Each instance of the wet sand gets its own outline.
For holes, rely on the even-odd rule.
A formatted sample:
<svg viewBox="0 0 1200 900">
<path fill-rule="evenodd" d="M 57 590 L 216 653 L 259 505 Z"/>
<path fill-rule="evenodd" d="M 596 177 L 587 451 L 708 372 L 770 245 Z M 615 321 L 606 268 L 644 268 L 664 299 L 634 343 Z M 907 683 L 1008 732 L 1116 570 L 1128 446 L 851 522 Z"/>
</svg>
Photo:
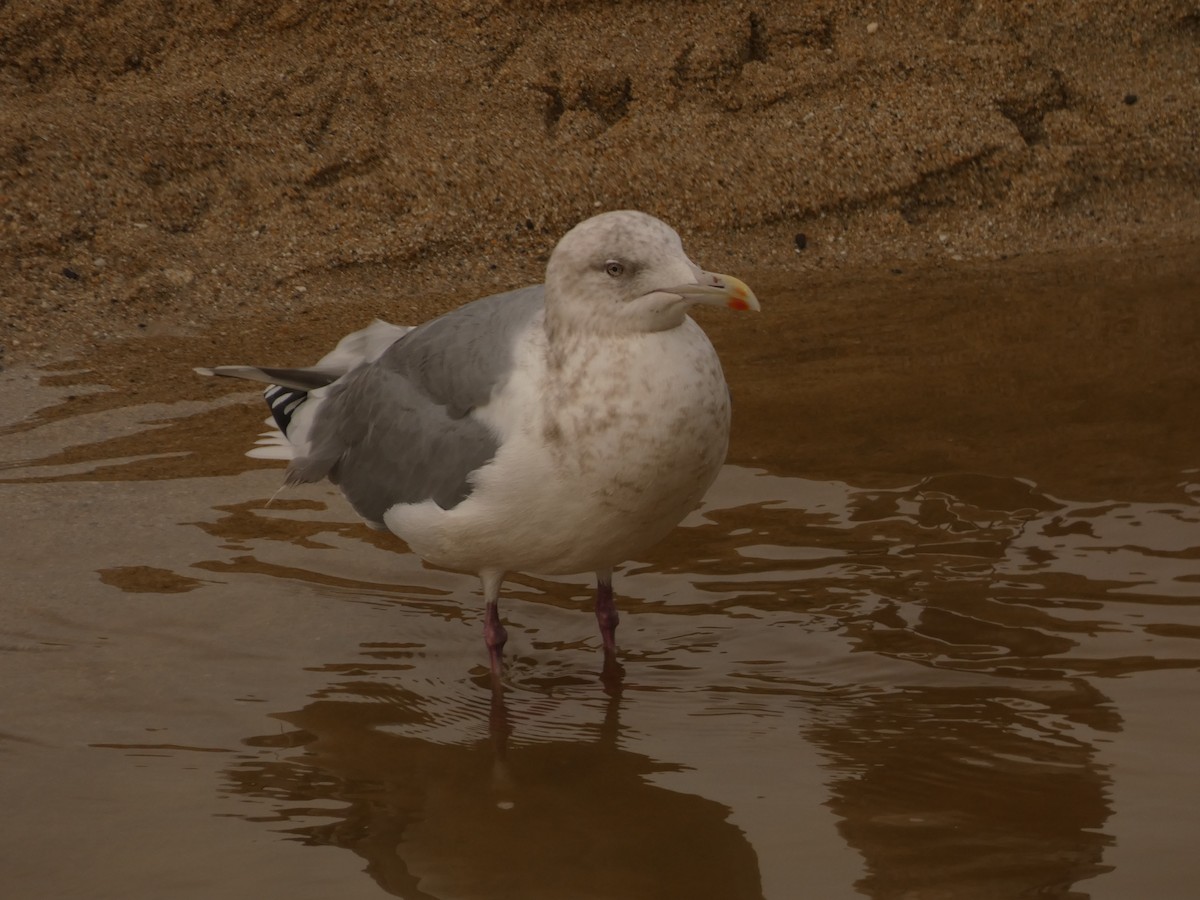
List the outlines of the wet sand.
<svg viewBox="0 0 1200 900">
<path fill-rule="evenodd" d="M 692 255 L 717 271 L 765 268 L 804 283 L 832 274 L 861 279 L 894 267 L 954 270 L 963 262 L 1082 250 L 1124 251 L 1200 240 L 1200 169 L 1196 165 L 1200 25 L 1195 11 L 1177 3 L 1091 2 L 969 5 L 943 0 L 851 9 L 832 0 L 757 5 L 714 1 L 522 6 L 494 2 L 329 4 L 306 0 L 246 3 L 15 0 L 0 8 L 0 259 L 0 363 L 47 361 L 133 334 L 237 320 L 256 337 L 251 349 L 286 348 L 347 302 L 375 299 L 393 320 L 417 321 L 474 297 L 540 279 L 546 254 L 566 228 L 598 210 L 634 206 L 678 226 Z"/>
</svg>

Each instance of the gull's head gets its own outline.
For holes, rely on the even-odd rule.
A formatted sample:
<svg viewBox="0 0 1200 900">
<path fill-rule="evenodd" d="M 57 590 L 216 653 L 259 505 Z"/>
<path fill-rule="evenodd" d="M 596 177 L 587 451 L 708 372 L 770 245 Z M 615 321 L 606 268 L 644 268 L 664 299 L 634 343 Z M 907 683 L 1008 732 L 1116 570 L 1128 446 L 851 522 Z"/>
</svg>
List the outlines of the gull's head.
<svg viewBox="0 0 1200 900">
<path fill-rule="evenodd" d="M 759 310 L 759 303 L 750 288 L 735 277 L 703 271 L 686 256 L 678 234 L 665 223 L 645 213 L 624 210 L 603 213 L 578 224 L 561 239 L 551 255 L 546 272 L 546 302 L 548 319 L 556 326 L 599 333 L 655 332 L 677 327 L 684 322 L 689 307 L 699 304 L 721 306 L 737 310 Z"/>
</svg>

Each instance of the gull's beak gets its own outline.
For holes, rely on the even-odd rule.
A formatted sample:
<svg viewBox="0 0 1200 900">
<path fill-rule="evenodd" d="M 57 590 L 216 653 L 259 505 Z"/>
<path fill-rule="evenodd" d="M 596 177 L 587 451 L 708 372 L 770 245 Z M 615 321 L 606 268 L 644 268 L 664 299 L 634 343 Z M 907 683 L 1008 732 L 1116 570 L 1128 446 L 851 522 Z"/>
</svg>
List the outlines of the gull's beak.
<svg viewBox="0 0 1200 900">
<path fill-rule="evenodd" d="M 761 311 L 759 302 L 751 289 L 745 283 L 733 276 L 699 271 L 696 283 L 679 285 L 662 289 L 663 292 L 681 296 L 690 303 L 720 306 L 724 306 L 737 311 Z"/>
</svg>

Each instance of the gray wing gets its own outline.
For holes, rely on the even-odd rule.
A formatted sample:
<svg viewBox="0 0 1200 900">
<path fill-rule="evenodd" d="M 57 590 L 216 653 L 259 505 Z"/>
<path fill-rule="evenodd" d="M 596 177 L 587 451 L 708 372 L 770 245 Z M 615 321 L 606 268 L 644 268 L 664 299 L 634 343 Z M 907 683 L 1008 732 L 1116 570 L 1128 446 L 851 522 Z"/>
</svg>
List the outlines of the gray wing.
<svg viewBox="0 0 1200 900">
<path fill-rule="evenodd" d="M 398 503 L 413 503 L 431 499 L 448 510 L 471 494 L 470 474 L 493 459 L 499 444 L 497 436 L 471 412 L 488 402 L 512 370 L 515 341 L 544 305 L 541 285 L 481 299 L 418 327 L 390 346 L 376 361 L 358 367 L 329 387 L 315 414 L 308 440 L 310 452 L 289 465 L 287 483 L 312 482 L 327 477 L 339 486 L 360 516 L 381 527 L 384 511 Z"/>
</svg>

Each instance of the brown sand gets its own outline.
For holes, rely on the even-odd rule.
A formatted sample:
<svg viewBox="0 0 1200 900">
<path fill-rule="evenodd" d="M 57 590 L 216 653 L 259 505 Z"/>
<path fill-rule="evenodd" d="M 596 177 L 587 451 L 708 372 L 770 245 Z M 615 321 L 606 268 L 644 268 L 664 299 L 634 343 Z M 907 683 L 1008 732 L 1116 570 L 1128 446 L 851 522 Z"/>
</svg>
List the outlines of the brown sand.
<svg viewBox="0 0 1200 900">
<path fill-rule="evenodd" d="M 115 337 L 184 329 L 237 337 L 293 362 L 311 355 L 321 321 L 333 332 L 360 325 L 362 309 L 399 321 L 414 321 L 492 290 L 536 281 L 557 235 L 596 210 L 621 207 L 645 208 L 678 226 L 693 257 L 710 268 L 804 280 L 840 273 L 884 274 L 892 266 L 938 268 L 1023 254 L 1110 247 L 1186 245 L 1200 237 L 1200 9 L 1183 0 L 1000 2 L 703 2 L 553 3 L 266 0 L 14 0 L 0 7 L 0 362 L 40 362 L 74 351 L 101 357 Z M 354 320 L 338 313 L 353 298 Z M 193 361 L 212 362 L 207 344 Z"/>
</svg>

